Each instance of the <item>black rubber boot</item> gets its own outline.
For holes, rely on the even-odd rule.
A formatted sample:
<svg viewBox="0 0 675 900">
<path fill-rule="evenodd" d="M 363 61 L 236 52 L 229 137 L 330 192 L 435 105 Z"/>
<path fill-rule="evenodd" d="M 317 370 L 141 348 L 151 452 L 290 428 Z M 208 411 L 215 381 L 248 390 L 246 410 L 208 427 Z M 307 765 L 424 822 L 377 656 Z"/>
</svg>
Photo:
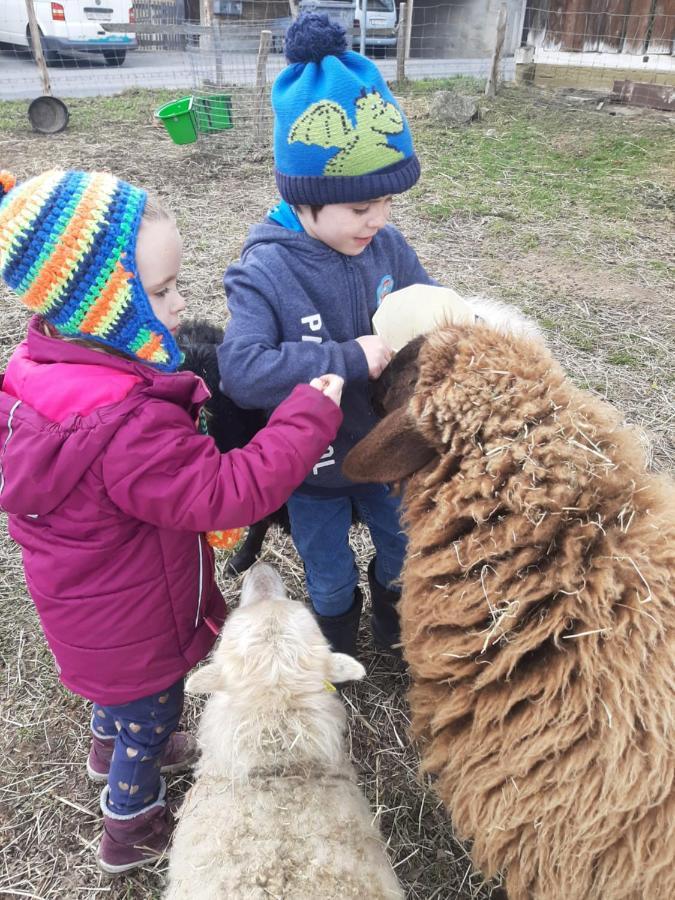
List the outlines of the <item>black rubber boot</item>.
<svg viewBox="0 0 675 900">
<path fill-rule="evenodd" d="M 396 607 L 400 599 L 400 592 L 385 588 L 375 579 L 375 558 L 373 558 L 368 567 L 368 579 L 371 595 L 371 627 L 374 643 L 377 649 L 382 652 L 390 653 L 402 660 L 402 652 L 400 646 L 400 622 Z"/>
<path fill-rule="evenodd" d="M 363 601 L 362 594 L 357 586 L 354 595 L 354 601 L 351 608 L 344 614 L 337 616 L 322 616 L 316 613 L 315 614 L 321 630 L 324 636 L 329 642 L 334 651 L 344 653 L 356 657 L 356 644 L 359 625 Z"/>
</svg>

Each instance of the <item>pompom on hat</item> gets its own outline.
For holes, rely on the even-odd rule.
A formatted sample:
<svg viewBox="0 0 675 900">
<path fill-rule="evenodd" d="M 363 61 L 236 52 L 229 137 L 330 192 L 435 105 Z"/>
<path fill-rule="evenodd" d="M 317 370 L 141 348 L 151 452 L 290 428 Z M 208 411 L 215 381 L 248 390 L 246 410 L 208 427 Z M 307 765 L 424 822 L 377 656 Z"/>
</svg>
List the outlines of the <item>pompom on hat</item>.
<svg viewBox="0 0 675 900">
<path fill-rule="evenodd" d="M 376 66 L 364 56 L 347 49 L 347 39 L 343 27 L 323 14 L 307 13 L 300 16 L 289 28 L 286 35 L 286 55 L 290 64 L 279 74 L 272 88 L 272 104 L 275 118 L 274 135 L 275 178 L 282 197 L 290 204 L 323 204 L 361 202 L 405 191 L 414 185 L 421 173 L 407 121 Z"/>
<path fill-rule="evenodd" d="M 107 173 L 53 170 L 17 185 L 10 173 L 0 171 L 0 276 L 28 307 L 47 321 L 62 335 L 87 339 L 132 356 L 162 371 L 174 371 L 184 358 L 170 331 L 156 318 L 137 272 L 136 257 L 137 236 L 147 199 L 147 193 Z"/>
</svg>

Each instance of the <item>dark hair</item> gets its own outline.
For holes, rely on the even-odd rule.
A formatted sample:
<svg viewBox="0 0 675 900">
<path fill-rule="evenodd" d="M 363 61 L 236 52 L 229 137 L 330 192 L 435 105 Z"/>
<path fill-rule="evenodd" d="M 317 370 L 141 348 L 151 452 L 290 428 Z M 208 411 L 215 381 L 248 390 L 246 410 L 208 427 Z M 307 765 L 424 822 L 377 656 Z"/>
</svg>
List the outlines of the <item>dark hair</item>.
<svg viewBox="0 0 675 900">
<path fill-rule="evenodd" d="M 313 220 L 316 221 L 317 216 L 325 204 L 310 204 L 309 206 Z"/>
</svg>

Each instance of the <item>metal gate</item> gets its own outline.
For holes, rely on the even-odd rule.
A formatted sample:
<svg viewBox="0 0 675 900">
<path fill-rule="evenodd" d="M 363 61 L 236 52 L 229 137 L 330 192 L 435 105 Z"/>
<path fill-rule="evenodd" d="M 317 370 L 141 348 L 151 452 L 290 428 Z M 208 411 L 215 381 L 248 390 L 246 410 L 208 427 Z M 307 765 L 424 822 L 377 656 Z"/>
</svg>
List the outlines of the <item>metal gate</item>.
<svg viewBox="0 0 675 900">
<path fill-rule="evenodd" d="M 177 25 L 185 23 L 185 0 L 134 0 L 133 5 L 137 24 Z M 137 34 L 138 43 L 141 48 L 180 50 L 185 49 L 186 39 L 184 34 L 150 34 Z"/>
</svg>

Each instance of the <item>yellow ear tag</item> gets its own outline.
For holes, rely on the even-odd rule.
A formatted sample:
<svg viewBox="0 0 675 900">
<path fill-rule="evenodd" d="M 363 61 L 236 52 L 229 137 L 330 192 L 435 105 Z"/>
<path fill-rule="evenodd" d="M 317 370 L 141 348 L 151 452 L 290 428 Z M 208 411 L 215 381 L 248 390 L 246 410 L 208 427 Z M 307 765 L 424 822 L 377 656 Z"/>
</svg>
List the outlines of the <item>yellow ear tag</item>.
<svg viewBox="0 0 675 900">
<path fill-rule="evenodd" d="M 329 681 L 324 679 L 323 684 L 324 689 L 328 692 L 336 692 L 337 690 L 335 686 Z"/>
</svg>

